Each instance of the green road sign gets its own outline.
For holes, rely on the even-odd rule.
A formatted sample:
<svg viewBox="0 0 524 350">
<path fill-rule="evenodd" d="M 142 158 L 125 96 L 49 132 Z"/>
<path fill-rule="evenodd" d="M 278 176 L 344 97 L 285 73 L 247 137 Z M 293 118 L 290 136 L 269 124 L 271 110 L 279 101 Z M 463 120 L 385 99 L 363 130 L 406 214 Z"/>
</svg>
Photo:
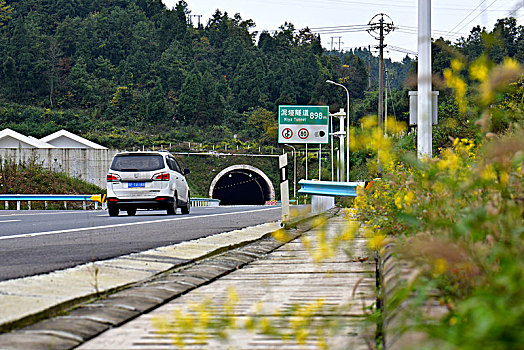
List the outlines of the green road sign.
<svg viewBox="0 0 524 350">
<path fill-rule="evenodd" d="M 315 144 L 328 143 L 329 123 L 329 106 L 294 106 L 286 105 L 284 106 L 279 106 L 279 143 L 311 143 Z"/>
</svg>

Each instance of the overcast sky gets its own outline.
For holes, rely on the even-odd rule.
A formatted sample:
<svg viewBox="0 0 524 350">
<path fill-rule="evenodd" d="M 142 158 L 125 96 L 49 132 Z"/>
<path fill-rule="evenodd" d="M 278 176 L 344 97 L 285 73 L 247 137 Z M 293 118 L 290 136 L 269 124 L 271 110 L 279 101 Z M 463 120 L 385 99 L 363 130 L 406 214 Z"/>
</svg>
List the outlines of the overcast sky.
<svg viewBox="0 0 524 350">
<path fill-rule="evenodd" d="M 395 60 L 400 59 L 406 55 L 392 49 L 417 52 L 417 0 L 375 0 L 371 1 L 361 0 L 186 0 L 192 15 L 202 15 L 201 20 L 204 25 L 216 9 L 226 12 L 232 16 L 238 12 L 243 19 L 252 19 L 256 24 L 256 31 L 275 31 L 287 21 L 293 23 L 297 29 L 306 27 L 315 28 L 358 25 L 367 25 L 376 14 L 385 13 L 390 17 L 397 28 L 387 36 L 385 42 L 391 49 L 385 54 Z M 458 33 L 466 36 L 474 26 L 481 25 L 491 30 L 497 19 L 512 15 L 518 19 L 518 23 L 522 25 L 524 21 L 524 0 L 441 0 L 432 2 L 432 30 L 434 38 L 442 36 L 452 41 L 456 40 Z M 366 31 L 361 30 L 349 32 L 337 28 L 330 33 L 321 34 L 323 46 L 328 49 L 340 47 L 345 50 L 356 47 L 365 47 L 378 44 Z M 174 7 L 178 0 L 162 0 L 168 8 Z M 193 23 L 197 23 L 198 19 L 193 16 Z M 318 33 L 327 29 L 317 29 Z"/>
</svg>

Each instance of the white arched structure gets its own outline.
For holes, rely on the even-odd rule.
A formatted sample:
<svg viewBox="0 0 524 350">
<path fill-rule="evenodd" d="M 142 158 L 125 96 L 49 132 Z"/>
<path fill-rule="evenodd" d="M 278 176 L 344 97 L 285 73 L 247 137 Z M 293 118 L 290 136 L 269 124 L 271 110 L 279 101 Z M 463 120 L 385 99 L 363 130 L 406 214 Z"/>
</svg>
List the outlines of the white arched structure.
<svg viewBox="0 0 524 350">
<path fill-rule="evenodd" d="M 269 190 L 269 196 L 268 200 L 275 200 L 275 194 L 274 187 L 271 181 L 265 173 L 259 169 L 255 167 L 248 165 L 243 165 L 234 165 L 224 169 L 217 174 L 211 183 L 209 190 L 209 197 L 212 198 L 214 193 L 215 188 L 220 179 L 230 173 L 235 172 L 242 172 L 248 174 L 253 173 L 260 176 Z"/>
</svg>

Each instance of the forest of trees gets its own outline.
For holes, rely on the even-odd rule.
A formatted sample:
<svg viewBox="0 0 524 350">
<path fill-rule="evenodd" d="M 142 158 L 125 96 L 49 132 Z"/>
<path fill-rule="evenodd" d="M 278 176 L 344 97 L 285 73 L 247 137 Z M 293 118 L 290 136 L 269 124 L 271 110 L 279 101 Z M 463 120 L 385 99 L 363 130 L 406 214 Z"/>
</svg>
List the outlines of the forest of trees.
<svg viewBox="0 0 524 350">
<path fill-rule="evenodd" d="M 129 145 L 131 135 L 156 134 L 161 131 L 170 139 L 202 142 L 206 140 L 239 138 L 269 144 L 277 141 L 267 136 L 276 120 L 278 104 L 302 104 L 329 105 L 333 112 L 344 106 L 345 98 L 343 90 L 327 86 L 325 80 L 330 79 L 344 83 L 351 92 L 354 124 L 365 114 L 376 113 L 377 95 L 377 56 L 371 58 L 371 87 L 368 87 L 368 50 L 363 49 L 347 52 L 327 52 L 322 48 L 319 36 L 307 29 L 297 29 L 290 23 L 283 24 L 276 33 L 254 33 L 254 21 L 217 10 L 207 24 L 196 27 L 187 20 L 191 9 L 181 0 L 174 9 L 167 9 L 160 0 L 30 0 L 8 1 L 0 0 L 0 128 L 8 127 L 35 136 L 41 136 L 64 127 L 73 132 L 89 135 L 108 146 Z M 438 38 L 434 46 L 434 69 L 438 75 L 449 66 L 451 57 L 461 55 L 473 60 L 486 50 L 495 63 L 507 55 L 523 62 L 524 57 L 523 30 L 512 17 L 498 21 L 492 32 L 475 27 L 469 36 L 453 43 Z M 416 61 L 407 57 L 401 62 L 386 61 L 392 80 L 395 112 L 400 119 L 406 119 L 408 74 L 415 71 Z M 485 40 L 490 34 L 494 40 Z"/>
</svg>

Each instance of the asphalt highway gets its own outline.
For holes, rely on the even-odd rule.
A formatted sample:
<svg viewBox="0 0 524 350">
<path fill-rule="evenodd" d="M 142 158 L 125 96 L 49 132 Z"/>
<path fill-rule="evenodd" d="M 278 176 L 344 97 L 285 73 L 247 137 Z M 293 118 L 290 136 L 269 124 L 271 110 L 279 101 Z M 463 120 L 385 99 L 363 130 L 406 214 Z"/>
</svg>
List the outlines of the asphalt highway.
<svg viewBox="0 0 524 350">
<path fill-rule="evenodd" d="M 0 281 L 50 272 L 94 261 L 102 260 L 149 249 L 178 243 L 259 224 L 279 220 L 281 213 L 280 208 L 259 206 L 236 206 L 231 207 L 199 207 L 190 209 L 192 214 L 169 216 L 163 211 L 138 211 L 136 216 L 128 216 L 124 213 L 117 217 L 109 217 L 106 211 L 0 211 Z"/>
</svg>

